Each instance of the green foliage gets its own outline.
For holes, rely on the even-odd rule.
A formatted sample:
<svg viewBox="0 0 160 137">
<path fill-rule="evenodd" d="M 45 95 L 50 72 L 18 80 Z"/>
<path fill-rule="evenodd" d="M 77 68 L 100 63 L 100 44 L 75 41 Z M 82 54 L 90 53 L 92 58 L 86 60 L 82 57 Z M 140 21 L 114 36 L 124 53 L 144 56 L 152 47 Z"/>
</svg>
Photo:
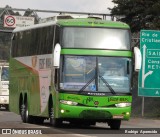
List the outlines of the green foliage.
<svg viewBox="0 0 160 137">
<path fill-rule="evenodd" d="M 4 27 L 4 16 L 7 15 L 22 16 L 19 12 L 16 12 L 11 9 L 13 8 L 7 5 L 6 6 L 6 7 L 0 9 L 0 31 L 1 29 L 0 34 L 0 60 L 7 60 L 8 62 L 9 58 L 10 51 L 11 41 L 11 33 L 6 33 L 5 31 L 9 30 L 11 31 L 15 28 L 12 28 Z M 35 17 L 35 23 L 38 23 L 39 18 L 37 14 L 35 14 L 32 10 L 28 9 L 29 10 L 26 10 L 23 16 L 30 16 Z"/>
<path fill-rule="evenodd" d="M 152 29 L 157 30 L 155 29 L 160 29 L 160 1 L 158 0 L 113 0 L 111 1 L 116 4 L 115 5 L 112 9 L 110 7 L 111 13 L 113 16 L 122 17 L 118 20 L 125 22 L 131 26 L 131 28 L 132 32 L 136 32 L 140 30 L 141 29 Z"/>
<path fill-rule="evenodd" d="M 0 60 L 7 60 L 8 62 L 9 58 L 9 51 L 11 43 L 11 34 L 7 33 L 0 32 Z"/>
</svg>

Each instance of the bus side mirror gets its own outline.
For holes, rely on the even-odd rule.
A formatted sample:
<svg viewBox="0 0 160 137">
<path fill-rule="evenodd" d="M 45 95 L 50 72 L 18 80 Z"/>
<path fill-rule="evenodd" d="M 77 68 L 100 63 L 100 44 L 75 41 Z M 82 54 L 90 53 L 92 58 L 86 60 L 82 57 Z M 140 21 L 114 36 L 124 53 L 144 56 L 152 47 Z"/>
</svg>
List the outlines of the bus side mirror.
<svg viewBox="0 0 160 137">
<path fill-rule="evenodd" d="M 140 49 L 138 47 L 134 47 L 135 63 L 135 65 L 134 70 L 138 72 L 141 68 L 142 59 Z"/>
<path fill-rule="evenodd" d="M 53 61 L 53 66 L 57 68 L 59 68 L 60 63 L 60 59 L 61 47 L 59 43 L 58 42 L 55 46 L 54 50 Z"/>
</svg>

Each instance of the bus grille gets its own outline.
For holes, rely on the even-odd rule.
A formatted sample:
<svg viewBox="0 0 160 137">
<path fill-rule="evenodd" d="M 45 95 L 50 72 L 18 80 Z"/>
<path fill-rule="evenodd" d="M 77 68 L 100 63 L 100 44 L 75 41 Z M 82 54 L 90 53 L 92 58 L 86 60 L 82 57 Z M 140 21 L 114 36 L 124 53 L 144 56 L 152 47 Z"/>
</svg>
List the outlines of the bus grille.
<svg viewBox="0 0 160 137">
<path fill-rule="evenodd" d="M 81 112 L 80 117 L 86 119 L 108 119 L 112 117 L 111 113 L 107 111 L 104 111 L 100 110 L 102 111 L 89 110 L 85 110 Z"/>
</svg>

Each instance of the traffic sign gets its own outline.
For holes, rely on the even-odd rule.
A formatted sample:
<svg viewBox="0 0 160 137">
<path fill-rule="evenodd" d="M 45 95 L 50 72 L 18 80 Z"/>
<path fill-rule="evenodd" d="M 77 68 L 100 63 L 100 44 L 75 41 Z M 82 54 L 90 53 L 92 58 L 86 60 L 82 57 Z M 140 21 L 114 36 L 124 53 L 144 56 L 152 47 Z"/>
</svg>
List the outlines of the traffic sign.
<svg viewBox="0 0 160 137">
<path fill-rule="evenodd" d="M 6 25 L 11 27 L 15 25 L 15 20 L 14 16 L 7 16 L 5 20 L 4 20 Z"/>
<path fill-rule="evenodd" d="M 139 96 L 160 97 L 160 31 L 148 30 L 141 30 L 140 35 L 140 48 L 142 56 L 142 65 L 141 69 L 139 73 L 138 93 Z"/>
<path fill-rule="evenodd" d="M 28 25 L 33 25 L 34 23 L 34 17 L 19 16 L 7 15 L 5 15 L 4 18 L 4 27 L 10 28 L 23 27 L 30 26 Z"/>
</svg>

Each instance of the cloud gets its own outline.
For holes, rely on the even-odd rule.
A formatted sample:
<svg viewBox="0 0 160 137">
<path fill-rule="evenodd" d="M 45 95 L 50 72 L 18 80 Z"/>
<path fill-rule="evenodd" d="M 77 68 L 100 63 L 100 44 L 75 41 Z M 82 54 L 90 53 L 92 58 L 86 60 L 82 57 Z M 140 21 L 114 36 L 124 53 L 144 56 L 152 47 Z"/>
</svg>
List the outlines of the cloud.
<svg viewBox="0 0 160 137">
<path fill-rule="evenodd" d="M 49 1 L 54 1 L 53 4 L 54 2 L 53 6 L 51 3 L 50 7 L 47 8 L 52 9 L 54 9 L 52 8 L 59 10 L 71 11 L 86 12 L 109 12 L 107 8 L 109 7 L 113 7 L 113 2 L 112 4 L 111 0 L 57 0 L 59 1 L 55 0 L 51 0 Z"/>
</svg>

